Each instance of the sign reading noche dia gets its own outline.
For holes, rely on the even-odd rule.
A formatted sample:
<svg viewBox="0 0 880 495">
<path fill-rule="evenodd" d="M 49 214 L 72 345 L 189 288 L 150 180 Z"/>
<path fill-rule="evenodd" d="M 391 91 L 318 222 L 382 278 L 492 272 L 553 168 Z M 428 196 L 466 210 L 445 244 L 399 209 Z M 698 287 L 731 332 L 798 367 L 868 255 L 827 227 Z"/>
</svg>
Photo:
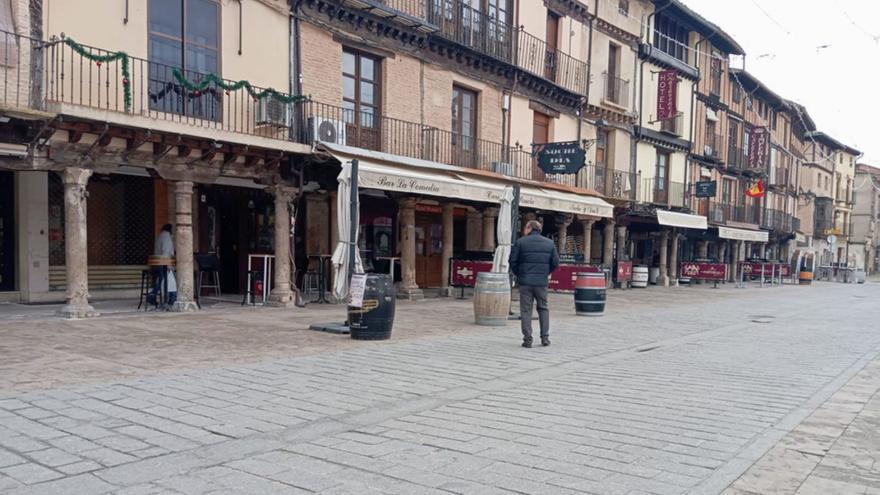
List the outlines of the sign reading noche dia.
<svg viewBox="0 0 880 495">
<path fill-rule="evenodd" d="M 555 174 L 575 174 L 584 166 L 586 155 L 585 151 L 577 140 L 565 142 L 550 143 L 538 145 L 539 149 L 538 154 L 538 165 L 540 169 L 546 173 Z"/>
</svg>

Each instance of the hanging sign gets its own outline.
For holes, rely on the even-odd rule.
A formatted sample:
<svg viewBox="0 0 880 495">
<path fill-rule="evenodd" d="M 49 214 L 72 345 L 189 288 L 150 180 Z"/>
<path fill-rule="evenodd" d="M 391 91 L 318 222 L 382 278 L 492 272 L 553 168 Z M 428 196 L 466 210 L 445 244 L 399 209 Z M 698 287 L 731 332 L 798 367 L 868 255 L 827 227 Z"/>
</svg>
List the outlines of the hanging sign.
<svg viewBox="0 0 880 495">
<path fill-rule="evenodd" d="M 766 127 L 758 127 L 753 129 L 750 133 L 748 156 L 748 163 L 750 168 L 764 168 L 766 165 L 766 159 L 768 152 L 769 133 Z"/>
<path fill-rule="evenodd" d="M 565 142 L 550 143 L 538 145 L 538 151 L 537 156 L 539 168 L 546 173 L 551 174 L 576 174 L 585 164 L 586 152 L 577 140 Z"/>
<path fill-rule="evenodd" d="M 365 274 L 353 274 L 351 278 L 348 305 L 355 308 L 359 308 L 363 307 L 363 300 L 365 291 L 367 275 Z"/>
<path fill-rule="evenodd" d="M 695 183 L 695 197 L 702 198 L 710 198 L 716 196 L 717 188 L 717 181 L 701 181 Z"/>
<path fill-rule="evenodd" d="M 667 120 L 676 117 L 678 113 L 677 106 L 677 90 L 678 78 L 676 70 L 664 70 L 659 73 L 659 77 L 657 101 L 657 121 Z"/>
</svg>

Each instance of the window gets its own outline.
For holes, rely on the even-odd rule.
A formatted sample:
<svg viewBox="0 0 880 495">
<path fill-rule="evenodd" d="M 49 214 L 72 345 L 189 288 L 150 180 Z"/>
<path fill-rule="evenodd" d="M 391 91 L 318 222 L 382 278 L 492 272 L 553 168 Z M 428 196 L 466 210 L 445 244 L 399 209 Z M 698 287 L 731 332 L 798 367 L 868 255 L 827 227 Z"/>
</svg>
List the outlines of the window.
<svg viewBox="0 0 880 495">
<path fill-rule="evenodd" d="M 721 95 L 721 89 L 722 71 L 723 73 L 721 56 L 720 52 L 713 50 L 711 54 L 710 70 L 711 82 L 711 91 L 713 95 Z"/>
<path fill-rule="evenodd" d="M 777 128 L 777 113 L 775 112 L 771 112 L 771 126 L 773 130 L 776 130 Z"/>
<path fill-rule="evenodd" d="M 738 152 L 737 147 L 739 132 L 739 123 L 733 119 L 729 120 L 728 133 L 728 166 L 735 167 L 741 166 L 741 153 Z"/>
<path fill-rule="evenodd" d="M 535 111 L 533 114 L 533 143 L 540 144 L 551 142 L 550 129 L 551 116 Z M 543 180 L 544 174 L 537 164 L 537 160 L 533 160 L 532 173 L 532 180 Z"/>
<path fill-rule="evenodd" d="M 378 131 L 380 116 L 380 61 L 374 57 L 354 50 L 344 49 L 342 59 L 342 69 L 344 121 L 347 125 L 347 137 L 349 144 L 368 149 L 379 149 L 379 138 Z"/>
<path fill-rule="evenodd" d="M 688 64 L 688 30 L 670 18 L 662 14 L 658 14 L 655 18 L 654 40 L 652 45 L 662 51 Z"/>
<path fill-rule="evenodd" d="M 221 91 L 210 89 L 201 94 L 191 94 L 178 84 L 172 73 L 176 69 L 183 69 L 187 78 L 195 82 L 200 81 L 207 74 L 219 75 L 220 69 L 219 45 L 220 25 L 220 5 L 214 0 L 149 0 L 149 87 L 150 107 L 157 110 L 188 115 L 209 120 L 220 120 L 222 107 Z"/>
<path fill-rule="evenodd" d="M 728 179 L 723 179 L 722 186 L 722 205 L 730 205 L 732 197 L 732 187 L 733 181 Z"/>
<path fill-rule="evenodd" d="M 716 136 L 716 125 L 715 121 L 710 120 L 706 119 L 706 150 L 708 155 L 713 156 L 719 156 L 718 141 L 719 141 Z"/>
<path fill-rule="evenodd" d="M 621 103 L 622 90 L 621 83 L 619 76 L 620 64 L 620 47 L 614 43 L 610 43 L 609 48 L 608 67 L 606 77 L 606 93 L 605 97 L 608 101 L 619 104 Z"/>
<path fill-rule="evenodd" d="M 668 182 L 669 160 L 670 156 L 668 152 L 658 149 L 656 157 L 656 169 L 654 189 L 654 202 L 659 203 L 666 203 L 668 198 Z"/>
<path fill-rule="evenodd" d="M 608 158 L 609 140 L 609 131 L 601 129 L 597 131 L 596 152 L 596 167 L 603 168 L 607 166 L 609 162 Z"/>
<path fill-rule="evenodd" d="M 477 93 L 457 86 L 453 86 L 452 109 L 452 118 L 453 146 L 457 146 L 464 151 L 472 151 L 474 148 L 474 141 L 476 137 L 477 107 Z"/>
<path fill-rule="evenodd" d="M 618 3 L 618 10 L 621 15 L 628 16 L 629 14 L 629 0 L 619 0 Z"/>
<path fill-rule="evenodd" d="M 5 32 L 0 34 L 0 65 L 8 67 L 15 67 L 18 57 L 18 46 L 19 40 L 16 34 L 16 30 L 14 16 L 12 10 L 12 0 L 0 0 L 0 30 Z"/>
</svg>

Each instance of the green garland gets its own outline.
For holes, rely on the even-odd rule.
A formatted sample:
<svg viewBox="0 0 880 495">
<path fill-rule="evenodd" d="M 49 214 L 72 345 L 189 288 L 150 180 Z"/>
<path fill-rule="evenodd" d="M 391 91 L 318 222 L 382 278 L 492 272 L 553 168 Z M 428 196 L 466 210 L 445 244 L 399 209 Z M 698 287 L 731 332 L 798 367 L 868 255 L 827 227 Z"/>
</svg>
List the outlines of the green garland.
<svg viewBox="0 0 880 495">
<path fill-rule="evenodd" d="M 193 82 L 186 78 L 180 70 L 174 68 L 173 75 L 178 82 L 188 91 L 193 93 L 197 96 L 206 91 L 212 84 L 226 91 L 235 91 L 244 88 L 256 100 L 261 100 L 270 97 L 276 100 L 287 104 L 305 100 L 308 98 L 297 95 L 289 95 L 279 92 L 272 88 L 261 90 L 257 90 L 246 80 L 230 83 L 213 74 L 208 74 L 201 79 L 198 83 Z"/>
<path fill-rule="evenodd" d="M 117 61 L 121 61 L 121 69 L 123 89 L 124 105 L 125 112 L 131 112 L 132 96 L 130 78 L 129 57 L 124 51 L 115 52 L 111 52 L 105 55 L 99 55 L 92 53 L 91 49 L 87 48 L 68 37 L 64 37 L 62 41 L 75 52 L 85 58 L 95 63 L 100 67 L 102 63 Z"/>
</svg>

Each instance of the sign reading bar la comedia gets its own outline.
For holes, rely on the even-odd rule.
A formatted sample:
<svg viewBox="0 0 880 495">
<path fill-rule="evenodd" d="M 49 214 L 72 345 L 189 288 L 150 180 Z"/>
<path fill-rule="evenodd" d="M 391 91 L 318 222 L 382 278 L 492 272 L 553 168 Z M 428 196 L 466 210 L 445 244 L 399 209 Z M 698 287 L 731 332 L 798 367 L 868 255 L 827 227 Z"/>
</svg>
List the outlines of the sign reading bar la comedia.
<svg viewBox="0 0 880 495">
<path fill-rule="evenodd" d="M 538 151 L 537 155 L 539 168 L 544 172 L 550 174 L 576 174 L 585 164 L 586 153 L 578 141 L 570 141 L 566 142 L 560 142 L 537 145 Z"/>
</svg>

